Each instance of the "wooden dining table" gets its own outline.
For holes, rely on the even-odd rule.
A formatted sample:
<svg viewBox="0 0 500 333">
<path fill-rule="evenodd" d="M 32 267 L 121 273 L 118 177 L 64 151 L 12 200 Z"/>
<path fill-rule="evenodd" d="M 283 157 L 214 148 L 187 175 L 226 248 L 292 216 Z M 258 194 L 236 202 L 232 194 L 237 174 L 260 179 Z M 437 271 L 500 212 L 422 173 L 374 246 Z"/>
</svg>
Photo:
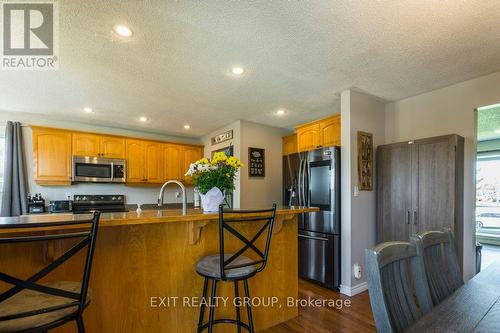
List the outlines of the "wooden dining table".
<svg viewBox="0 0 500 333">
<path fill-rule="evenodd" d="M 500 332 L 500 261 L 496 261 L 488 266 L 486 269 L 475 276 L 433 309 L 407 330 L 407 332 L 441 332 Z"/>
</svg>

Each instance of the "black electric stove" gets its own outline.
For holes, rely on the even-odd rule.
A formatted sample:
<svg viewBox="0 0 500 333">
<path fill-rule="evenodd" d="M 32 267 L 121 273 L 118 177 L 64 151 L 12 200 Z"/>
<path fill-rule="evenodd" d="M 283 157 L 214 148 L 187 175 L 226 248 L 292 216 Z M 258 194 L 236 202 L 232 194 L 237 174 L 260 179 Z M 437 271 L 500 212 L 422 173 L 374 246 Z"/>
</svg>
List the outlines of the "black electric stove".
<svg viewBox="0 0 500 333">
<path fill-rule="evenodd" d="M 82 214 L 89 213 L 93 211 L 99 211 L 103 213 L 110 212 L 126 212 L 128 211 L 127 207 L 125 203 L 125 195 L 74 195 L 72 206 L 74 214 Z"/>
</svg>

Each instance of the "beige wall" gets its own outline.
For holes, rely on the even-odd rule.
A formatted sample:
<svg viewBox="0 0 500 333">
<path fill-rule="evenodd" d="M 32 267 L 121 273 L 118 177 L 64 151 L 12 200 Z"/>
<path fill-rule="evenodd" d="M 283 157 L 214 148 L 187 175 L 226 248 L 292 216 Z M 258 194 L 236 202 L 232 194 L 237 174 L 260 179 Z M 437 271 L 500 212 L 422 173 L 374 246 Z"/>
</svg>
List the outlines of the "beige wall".
<svg viewBox="0 0 500 333">
<path fill-rule="evenodd" d="M 234 203 L 234 208 L 248 208 L 246 209 L 267 207 L 274 203 L 281 204 L 282 178 L 282 144 L 281 138 L 287 131 L 279 128 L 262 125 L 251 122 L 238 120 L 203 137 L 203 142 L 205 146 L 205 156 L 210 157 L 212 151 L 229 146 L 230 141 L 234 147 L 234 155 L 239 158 L 245 165 L 238 174 L 235 182 Z M 248 178 L 248 147 L 265 148 L 266 177 L 262 178 Z M 231 129 L 233 130 L 233 140 L 224 142 L 220 144 L 211 146 L 211 137 Z"/>
<path fill-rule="evenodd" d="M 241 173 L 241 207 L 246 208 L 262 208 L 269 207 L 274 203 L 280 205 L 282 200 L 282 137 L 287 132 L 282 129 L 258 124 L 246 121 L 241 121 L 241 159 L 245 166 Z M 265 149 L 265 177 L 248 177 L 248 147 Z"/>
<path fill-rule="evenodd" d="M 359 191 L 358 195 L 354 196 L 354 187 L 358 185 L 358 165 L 357 132 L 360 131 L 372 133 L 375 147 L 385 142 L 385 104 L 379 99 L 373 96 L 352 90 L 347 90 L 341 93 L 341 212 L 341 249 L 342 253 L 341 268 L 342 275 L 341 292 L 348 295 L 352 295 L 367 289 L 365 270 L 359 280 L 354 278 L 353 269 L 354 264 L 359 263 L 364 269 L 364 250 L 375 245 L 376 237 L 376 191 Z"/>
<path fill-rule="evenodd" d="M 489 75 L 485 76 L 389 104 L 386 107 L 386 142 L 388 143 L 454 133 L 465 137 L 464 197 L 464 277 L 467 279 L 474 275 L 474 246 L 475 242 L 474 227 L 474 192 L 475 184 L 473 175 L 475 162 L 475 121 L 474 110 L 478 107 L 500 103 L 500 72 Z"/>
<path fill-rule="evenodd" d="M 234 156 L 241 159 L 240 151 L 241 143 L 240 145 L 241 135 L 241 122 L 242 121 L 238 120 L 211 133 L 203 137 L 202 141 L 204 145 L 204 153 L 205 157 L 210 158 L 213 151 L 224 148 L 230 145 L 233 145 L 234 152 Z M 211 142 L 211 138 L 217 135 L 233 129 L 233 139 L 214 145 L 213 146 Z M 240 207 L 240 172 L 238 172 L 236 176 L 235 183 L 235 190 L 233 194 L 233 205 L 236 209 Z"/>
</svg>

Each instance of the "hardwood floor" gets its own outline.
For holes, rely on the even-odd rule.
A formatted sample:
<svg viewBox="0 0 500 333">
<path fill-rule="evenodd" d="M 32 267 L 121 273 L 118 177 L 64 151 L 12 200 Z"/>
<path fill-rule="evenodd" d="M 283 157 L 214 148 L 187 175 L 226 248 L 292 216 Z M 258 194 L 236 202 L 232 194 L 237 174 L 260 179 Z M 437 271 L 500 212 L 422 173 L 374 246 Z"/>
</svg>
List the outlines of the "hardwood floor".
<svg viewBox="0 0 500 333">
<path fill-rule="evenodd" d="M 316 300 L 332 299 L 335 300 L 351 300 L 351 306 L 345 306 L 340 309 L 329 307 L 303 307 L 299 308 L 299 316 L 293 319 L 266 330 L 262 333 L 298 333 L 309 332 L 313 333 L 334 332 L 348 332 L 352 333 L 361 332 L 375 332 L 376 330 L 370 305 L 368 292 L 364 292 L 353 297 L 348 297 L 341 294 L 318 286 L 309 282 L 303 280 L 299 280 L 299 299 L 306 299 L 310 298 Z"/>
</svg>

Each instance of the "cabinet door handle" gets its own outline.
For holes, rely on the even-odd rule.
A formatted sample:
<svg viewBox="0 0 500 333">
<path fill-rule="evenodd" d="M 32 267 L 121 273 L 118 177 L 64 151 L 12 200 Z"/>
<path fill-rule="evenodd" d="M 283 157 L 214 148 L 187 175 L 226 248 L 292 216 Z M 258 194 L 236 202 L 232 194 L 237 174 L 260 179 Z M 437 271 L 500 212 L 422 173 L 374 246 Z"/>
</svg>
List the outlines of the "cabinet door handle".
<svg viewBox="0 0 500 333">
<path fill-rule="evenodd" d="M 418 224 L 418 218 L 417 211 L 414 211 L 413 214 L 413 223 L 414 225 Z"/>
</svg>

